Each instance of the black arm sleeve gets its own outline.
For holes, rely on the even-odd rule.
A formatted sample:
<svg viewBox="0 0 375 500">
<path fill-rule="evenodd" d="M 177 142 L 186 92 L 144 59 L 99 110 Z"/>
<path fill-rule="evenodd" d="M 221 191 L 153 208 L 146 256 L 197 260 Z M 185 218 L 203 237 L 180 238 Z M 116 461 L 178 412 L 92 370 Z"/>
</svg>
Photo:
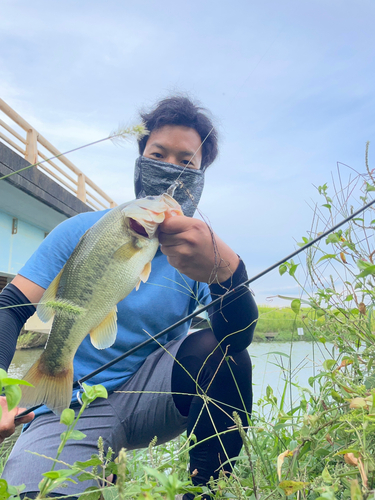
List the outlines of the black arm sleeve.
<svg viewBox="0 0 375 500">
<path fill-rule="evenodd" d="M 14 285 L 8 284 L 4 289 L 0 295 L 0 368 L 7 371 L 15 352 L 18 336 L 22 327 L 29 317 L 33 315 L 36 309 L 30 303 L 24 294 Z M 10 307 L 8 306 L 19 306 L 21 307 Z"/>
<path fill-rule="evenodd" d="M 222 300 L 208 310 L 209 315 L 215 336 L 219 342 L 224 341 L 220 344 L 225 350 L 229 345 L 228 354 L 239 352 L 247 348 L 250 344 L 252 340 L 258 316 L 258 310 L 252 294 L 248 287 L 242 287 L 228 297 L 225 297 L 225 293 L 229 290 L 234 288 L 248 279 L 246 269 L 242 260 L 240 260 L 239 266 L 231 278 L 225 282 L 220 284 L 210 284 L 210 290 L 212 299 L 222 296 Z"/>
</svg>

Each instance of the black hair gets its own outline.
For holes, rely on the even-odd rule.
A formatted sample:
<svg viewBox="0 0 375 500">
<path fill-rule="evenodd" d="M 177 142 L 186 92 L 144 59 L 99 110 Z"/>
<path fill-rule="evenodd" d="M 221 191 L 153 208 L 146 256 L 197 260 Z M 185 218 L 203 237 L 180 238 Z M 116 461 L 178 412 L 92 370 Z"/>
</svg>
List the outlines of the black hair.
<svg viewBox="0 0 375 500">
<path fill-rule="evenodd" d="M 194 103 L 187 97 L 183 96 L 173 96 L 159 101 L 155 107 L 149 112 L 140 112 L 140 115 L 147 129 L 150 133 L 167 125 L 177 125 L 189 127 L 197 131 L 202 141 L 202 160 L 201 169 L 204 170 L 214 161 L 218 154 L 218 134 L 211 120 L 207 115 L 208 111 Z M 148 136 L 144 136 L 138 141 L 139 153 L 142 155 L 145 149 L 148 138 Z"/>
</svg>

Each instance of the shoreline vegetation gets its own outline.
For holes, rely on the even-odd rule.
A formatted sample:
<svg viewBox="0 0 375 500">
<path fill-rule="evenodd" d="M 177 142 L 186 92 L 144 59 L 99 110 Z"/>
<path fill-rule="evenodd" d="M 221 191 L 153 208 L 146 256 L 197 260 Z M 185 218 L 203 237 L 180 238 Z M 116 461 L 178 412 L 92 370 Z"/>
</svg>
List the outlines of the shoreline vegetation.
<svg viewBox="0 0 375 500">
<path fill-rule="evenodd" d="M 353 178 L 350 171 L 350 183 L 344 188 L 341 175 L 330 196 L 327 184 L 317 187 L 323 205 L 316 204 L 313 222 L 307 234 L 298 245 L 302 247 L 331 226 L 335 230 L 324 239 L 306 249 L 306 262 L 295 263 L 292 259 L 279 266 L 279 274 L 292 276 L 302 298 L 291 298 L 290 307 L 261 306 L 254 341 L 262 342 L 270 333 L 276 333 L 272 341 L 318 341 L 322 364 L 312 353 L 313 373 L 303 385 L 299 385 L 298 374 L 305 360 L 296 358 L 297 368 L 291 362 L 291 354 L 272 352 L 278 357 L 273 363 L 283 370 L 276 391 L 269 385 L 264 389 L 244 427 L 238 413 L 242 408 L 222 409 L 233 422 L 223 433 L 239 431 L 244 446 L 230 475 L 223 460 L 218 479 L 203 487 L 192 486 L 188 469 L 188 450 L 199 444 L 194 434 L 182 436 L 165 444 L 157 444 L 157 435 L 144 450 L 120 451 L 118 457 L 114 457 L 111 450 L 104 450 L 103 440 L 98 437 L 98 453 L 88 461 L 65 465 L 67 469 L 55 470 L 59 454 L 68 439 L 83 439 L 84 435 L 75 430 L 76 419 L 72 409 L 65 409 L 60 420 L 66 427 L 50 471 L 43 474 L 38 500 L 44 499 L 66 480 L 84 481 L 96 477 L 98 486 L 88 488 L 81 498 L 85 500 L 174 500 L 176 496 L 188 492 L 197 500 L 201 500 L 203 492 L 214 499 L 264 500 L 375 500 L 375 251 L 374 246 L 375 212 L 370 210 L 338 229 L 337 223 L 362 204 L 366 206 L 375 193 L 375 173 L 368 165 L 368 142 L 366 148 L 366 173 Z M 13 408 L 20 402 L 21 390 L 17 384 L 24 384 L 0 369 L 0 383 L 6 395 L 8 407 Z M 0 479 L 0 500 L 19 500 L 20 486 L 9 485 Z M 84 404 L 105 396 L 104 387 L 84 385 Z M 207 395 L 197 392 L 204 400 L 207 413 L 218 404 Z M 103 487 L 103 478 L 116 473 L 117 483 Z M 9 452 L 0 450 L 0 472 Z M 223 353 L 223 360 L 230 366 L 231 357 Z M 214 427 L 212 437 L 221 437 Z M 273 369 L 264 374 L 273 376 Z"/>
<path fill-rule="evenodd" d="M 274 341 L 279 342 L 313 341 L 314 337 L 306 321 L 312 310 L 309 308 L 301 308 L 301 314 L 297 315 L 290 307 L 275 307 L 259 305 L 259 319 L 254 335 L 253 342 L 270 342 Z M 49 335 L 44 332 L 38 332 L 22 330 L 18 339 L 17 346 L 17 350 L 39 348 L 43 348 Z M 298 335 L 298 328 L 303 328 L 303 335 Z M 319 323 L 325 322 L 322 318 Z"/>
</svg>

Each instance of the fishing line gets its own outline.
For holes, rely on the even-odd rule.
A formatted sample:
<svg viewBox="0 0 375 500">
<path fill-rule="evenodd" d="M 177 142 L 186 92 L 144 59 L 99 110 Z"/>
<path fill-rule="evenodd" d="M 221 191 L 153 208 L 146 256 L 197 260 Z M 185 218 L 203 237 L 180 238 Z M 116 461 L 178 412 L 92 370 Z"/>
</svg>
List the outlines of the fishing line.
<svg viewBox="0 0 375 500">
<path fill-rule="evenodd" d="M 82 383 L 93 377 L 139 350 L 188 321 L 192 319 L 213 306 L 242 290 L 249 285 L 307 249 L 339 228 L 369 208 L 375 203 L 374 199 L 331 228 L 321 234 L 290 254 L 254 276 L 228 291 L 222 296 L 215 299 L 207 305 L 190 314 L 138 345 L 129 350 L 121 355 L 73 383 L 73 388 L 80 387 Z M 15 421 L 35 410 L 43 405 L 39 405 L 31 408 L 16 416 Z"/>
</svg>

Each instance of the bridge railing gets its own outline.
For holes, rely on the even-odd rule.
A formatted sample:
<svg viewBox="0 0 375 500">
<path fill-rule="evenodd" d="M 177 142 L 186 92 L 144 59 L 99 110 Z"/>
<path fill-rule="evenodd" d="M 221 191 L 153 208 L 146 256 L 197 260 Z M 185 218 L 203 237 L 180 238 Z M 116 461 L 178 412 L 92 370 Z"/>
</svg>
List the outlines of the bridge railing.
<svg viewBox="0 0 375 500">
<path fill-rule="evenodd" d="M 33 164 L 44 161 L 36 167 L 70 192 L 83 202 L 96 210 L 115 207 L 117 204 L 99 187 L 56 148 L 33 127 L 0 98 L 0 110 L 11 120 L 12 124 L 7 123 L 0 118 L 0 141 L 4 142 L 28 161 Z M 15 123 L 21 129 L 20 133 L 14 129 Z M 25 138 L 21 133 L 26 131 Z M 52 157 L 57 157 L 52 160 L 48 159 Z"/>
</svg>

